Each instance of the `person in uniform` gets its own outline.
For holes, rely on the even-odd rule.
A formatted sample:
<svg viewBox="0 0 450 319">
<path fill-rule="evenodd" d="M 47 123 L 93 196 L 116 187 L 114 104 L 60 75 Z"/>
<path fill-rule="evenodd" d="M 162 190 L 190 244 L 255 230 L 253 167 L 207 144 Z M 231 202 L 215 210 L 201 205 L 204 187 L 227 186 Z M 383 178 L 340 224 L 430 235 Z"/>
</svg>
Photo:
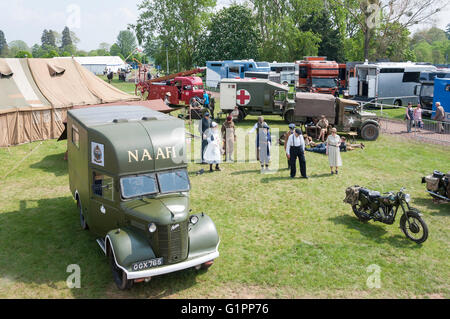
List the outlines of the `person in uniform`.
<svg viewBox="0 0 450 319">
<path fill-rule="evenodd" d="M 233 160 L 234 148 L 234 144 L 236 140 L 235 126 L 233 120 L 232 116 L 230 115 L 223 124 L 221 128 L 221 132 L 223 140 L 223 146 L 225 157 L 225 161 L 228 161 L 232 162 Z"/>
<path fill-rule="evenodd" d="M 286 146 L 286 152 L 287 156 L 290 161 L 290 174 L 291 178 L 294 178 L 296 174 L 296 162 L 297 158 L 299 159 L 300 169 L 301 174 L 302 178 L 308 178 L 306 171 L 306 163 L 304 151 L 305 151 L 305 143 L 300 129 L 296 128 L 293 135 L 292 133 L 287 141 Z"/>
<path fill-rule="evenodd" d="M 204 116 L 199 127 L 199 133 L 201 134 L 202 138 L 202 153 L 201 151 L 202 164 L 205 164 L 204 155 L 205 149 L 208 144 L 207 139 L 207 137 L 205 133 L 211 126 L 211 120 L 209 116 L 210 116 L 208 112 L 205 112 Z"/>
<path fill-rule="evenodd" d="M 238 106 L 235 106 L 234 110 L 232 111 L 230 115 L 232 116 L 233 120 L 234 121 L 238 120 L 239 116 L 239 111 Z"/>
<path fill-rule="evenodd" d="M 319 141 L 320 139 L 323 143 L 325 140 L 325 136 L 327 133 L 329 125 L 329 123 L 325 116 L 326 115 L 322 115 L 320 120 L 317 123 L 317 125 L 320 129 L 320 133 L 318 139 Z"/>
<path fill-rule="evenodd" d="M 167 106 L 171 105 L 170 104 L 170 98 L 171 94 L 172 93 L 168 92 L 165 94 L 165 99 L 164 101 Z"/>
<path fill-rule="evenodd" d="M 261 166 L 261 171 L 265 170 L 264 169 L 268 170 L 269 168 L 270 156 L 271 140 L 270 127 L 265 123 L 264 122 L 262 129 L 259 130 L 258 135 L 259 135 L 257 139 L 257 148 L 259 155 L 259 159 Z"/>
<path fill-rule="evenodd" d="M 331 129 L 331 134 L 327 137 L 326 154 L 328 155 L 329 161 L 329 165 L 331 170 L 331 174 L 334 174 L 333 169 L 334 166 L 335 168 L 335 174 L 338 174 L 338 167 L 342 166 L 342 162 L 341 158 L 340 153 L 341 138 L 337 135 L 337 131 L 335 127 Z"/>
<path fill-rule="evenodd" d="M 286 152 L 287 139 L 288 141 L 289 136 L 293 134 L 295 129 L 295 125 L 296 124 L 292 123 L 287 127 L 289 127 L 289 131 L 285 133 L 285 140 L 284 146 Z M 288 167 L 289 170 L 290 168 L 290 161 L 288 157 L 287 159 Z M 287 157 L 287 153 L 286 156 Z"/>
<path fill-rule="evenodd" d="M 210 172 L 214 171 L 213 170 L 213 166 L 215 163 L 215 170 L 222 171 L 219 165 L 221 161 L 220 140 L 220 135 L 218 129 L 218 124 L 212 121 L 211 126 L 207 131 L 206 129 L 205 134 L 207 143 L 207 147 L 205 149 L 204 155 L 204 159 L 210 166 Z"/>
</svg>

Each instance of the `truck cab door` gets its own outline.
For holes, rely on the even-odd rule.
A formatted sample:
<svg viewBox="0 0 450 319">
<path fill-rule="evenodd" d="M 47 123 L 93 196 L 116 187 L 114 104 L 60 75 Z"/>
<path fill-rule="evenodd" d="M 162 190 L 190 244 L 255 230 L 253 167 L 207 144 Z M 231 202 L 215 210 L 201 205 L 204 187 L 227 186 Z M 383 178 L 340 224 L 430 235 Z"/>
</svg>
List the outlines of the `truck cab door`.
<svg viewBox="0 0 450 319">
<path fill-rule="evenodd" d="M 89 228 L 95 233 L 101 236 L 105 236 L 108 231 L 117 227 L 119 222 L 119 211 L 114 206 L 116 193 L 115 188 L 117 182 L 112 176 L 94 169 L 90 169 L 90 193 L 89 216 Z"/>
<path fill-rule="evenodd" d="M 368 92 L 367 97 L 370 98 L 375 98 L 376 96 L 376 77 L 368 76 Z"/>
</svg>

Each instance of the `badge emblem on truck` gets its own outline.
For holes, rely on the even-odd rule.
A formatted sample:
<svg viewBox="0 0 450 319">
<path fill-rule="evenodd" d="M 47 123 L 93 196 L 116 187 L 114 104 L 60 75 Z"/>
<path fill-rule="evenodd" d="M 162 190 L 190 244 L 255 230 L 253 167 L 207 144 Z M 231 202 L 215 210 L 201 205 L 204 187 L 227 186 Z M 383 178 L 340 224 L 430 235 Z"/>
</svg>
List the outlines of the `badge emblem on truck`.
<svg viewBox="0 0 450 319">
<path fill-rule="evenodd" d="M 104 166 L 104 145 L 99 143 L 91 142 L 91 160 L 93 164 L 98 164 L 96 165 Z"/>
<path fill-rule="evenodd" d="M 180 225 L 179 224 L 175 224 L 171 226 L 171 231 L 175 231 L 178 227 L 179 228 Z"/>
</svg>

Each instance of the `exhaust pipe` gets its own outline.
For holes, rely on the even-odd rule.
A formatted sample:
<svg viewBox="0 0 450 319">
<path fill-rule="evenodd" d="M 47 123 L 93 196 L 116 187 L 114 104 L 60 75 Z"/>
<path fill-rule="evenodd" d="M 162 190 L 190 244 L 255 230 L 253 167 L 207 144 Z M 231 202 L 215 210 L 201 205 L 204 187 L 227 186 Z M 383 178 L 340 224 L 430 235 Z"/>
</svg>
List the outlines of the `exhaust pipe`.
<svg viewBox="0 0 450 319">
<path fill-rule="evenodd" d="M 427 192 L 435 196 L 447 201 L 450 201 L 450 198 L 445 197 L 441 195 L 428 190 L 427 191 Z"/>
</svg>

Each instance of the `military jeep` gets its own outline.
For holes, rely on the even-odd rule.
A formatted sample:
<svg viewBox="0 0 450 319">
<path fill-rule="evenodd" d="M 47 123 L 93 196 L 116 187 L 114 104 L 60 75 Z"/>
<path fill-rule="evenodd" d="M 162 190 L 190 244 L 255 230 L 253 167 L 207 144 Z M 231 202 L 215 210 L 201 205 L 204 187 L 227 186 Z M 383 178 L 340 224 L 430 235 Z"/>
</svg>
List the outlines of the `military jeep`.
<svg viewBox="0 0 450 319">
<path fill-rule="evenodd" d="M 355 131 L 365 140 L 373 141 L 377 139 L 379 135 L 379 126 L 378 119 L 375 113 L 363 111 L 359 103 L 352 100 L 338 98 L 328 94 L 312 93 L 307 93 L 297 92 L 295 100 L 295 106 L 285 110 L 284 117 L 287 123 L 297 123 L 304 124 L 310 122 L 315 117 L 319 118 L 321 115 L 325 115 L 328 120 L 338 131 L 345 132 Z"/>
<path fill-rule="evenodd" d="M 190 215 L 189 200 L 190 183 L 187 170 L 184 121 L 140 106 L 109 106 L 69 110 L 67 123 L 68 155 L 70 189 L 77 203 L 81 227 L 90 230 L 97 238 L 97 242 L 109 260 L 114 280 L 119 289 L 129 289 L 135 282 L 148 281 L 152 277 L 192 267 L 199 269 L 209 267 L 218 256 L 219 237 L 213 221 L 204 213 Z"/>
</svg>

